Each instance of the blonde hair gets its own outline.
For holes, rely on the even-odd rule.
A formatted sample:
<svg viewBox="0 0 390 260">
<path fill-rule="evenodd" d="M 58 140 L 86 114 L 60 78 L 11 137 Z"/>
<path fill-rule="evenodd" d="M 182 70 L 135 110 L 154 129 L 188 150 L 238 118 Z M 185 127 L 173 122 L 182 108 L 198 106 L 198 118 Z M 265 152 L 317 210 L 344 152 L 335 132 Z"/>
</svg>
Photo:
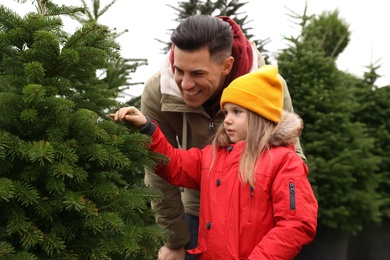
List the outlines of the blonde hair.
<svg viewBox="0 0 390 260">
<path fill-rule="evenodd" d="M 239 177 L 244 184 L 249 183 L 251 187 L 254 187 L 255 176 L 255 170 L 256 166 L 259 162 L 260 155 L 265 151 L 268 150 L 268 145 L 271 135 L 275 131 L 277 124 L 247 109 L 247 132 L 245 138 L 245 142 L 244 151 L 240 159 L 239 172 Z M 222 123 L 216 133 L 211 144 L 213 153 L 210 171 L 213 167 L 215 162 L 217 151 L 219 148 L 228 146 L 231 142 L 224 129 L 224 125 Z"/>
</svg>

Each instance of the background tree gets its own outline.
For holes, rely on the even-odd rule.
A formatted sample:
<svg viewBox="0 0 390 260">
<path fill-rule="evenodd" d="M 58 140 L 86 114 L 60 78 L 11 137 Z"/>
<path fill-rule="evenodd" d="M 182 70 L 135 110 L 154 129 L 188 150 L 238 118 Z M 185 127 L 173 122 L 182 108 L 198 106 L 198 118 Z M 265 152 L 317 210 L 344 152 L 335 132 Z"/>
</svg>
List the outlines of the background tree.
<svg viewBox="0 0 390 260">
<path fill-rule="evenodd" d="M 390 97 L 390 86 L 377 87 L 375 84 L 376 80 L 380 77 L 376 71 L 381 67 L 374 64 L 369 65 L 363 79 L 356 83 L 357 89 L 357 97 L 359 104 L 354 114 L 355 121 L 365 122 L 368 128 L 369 135 L 375 138 L 375 148 L 373 152 L 380 159 L 380 163 L 375 171 L 369 174 L 380 180 L 380 184 L 377 190 L 381 197 L 381 205 L 380 209 L 381 215 L 381 223 L 367 223 L 359 233 L 350 240 L 347 260 L 386 259 L 390 259 L 390 249 L 388 248 L 390 227 L 390 160 L 388 154 L 388 150 L 390 147 L 390 122 L 388 116 L 390 112 L 390 104 L 388 100 Z"/>
<path fill-rule="evenodd" d="M 375 148 L 373 153 L 381 159 L 377 169 L 371 174 L 375 174 L 380 180 L 380 184 L 377 191 L 381 194 L 382 202 L 381 209 L 380 207 L 383 222 L 390 223 L 390 157 L 387 155 L 390 148 L 390 119 L 388 115 L 390 115 L 390 86 L 379 87 L 375 85 L 376 80 L 380 77 L 376 71 L 381 67 L 374 64 L 367 66 L 367 71 L 364 75 L 363 80 L 357 83 L 357 97 L 359 105 L 355 111 L 354 116 L 356 121 L 363 122 L 367 125 L 369 135 L 375 138 Z"/>
<path fill-rule="evenodd" d="M 366 123 L 354 120 L 354 113 L 359 106 L 355 84 L 346 84 L 352 76 L 338 70 L 334 59 L 342 50 L 349 38 L 348 26 L 343 20 L 338 18 L 337 11 L 329 13 L 323 13 L 318 17 L 306 15 L 306 9 L 301 17 L 293 13 L 292 17 L 299 19 L 298 23 L 301 27 L 301 34 L 297 37 L 287 38 L 291 43 L 290 47 L 282 51 L 277 58 L 280 72 L 287 81 L 296 112 L 301 115 L 305 123 L 305 127 L 300 140 L 308 160 L 308 164 L 310 172 L 309 177 L 314 188 L 319 205 L 319 230 L 324 227 L 350 234 L 356 234 L 367 223 L 378 222 L 380 218 L 379 208 L 381 204 L 380 197 L 376 190 L 379 184 L 379 179 L 371 173 L 376 171 L 380 159 L 374 154 L 375 146 L 375 138 L 369 135 Z M 340 43 L 332 49 L 330 43 Z M 334 27 L 338 30 L 331 32 L 327 31 Z M 334 259 L 325 255 L 325 259 Z M 340 242 L 333 238 L 334 243 Z"/>
<path fill-rule="evenodd" d="M 71 35 L 62 30 L 63 25 L 60 15 L 73 16 L 85 8 L 59 6 L 50 1 L 36 1 L 38 11 L 21 16 L 0 4 L 0 209 L 0 257 L 4 259 L 153 259 L 166 233 L 156 225 L 148 203 L 160 197 L 160 193 L 143 185 L 143 166 L 153 167 L 155 163 L 164 159 L 148 152 L 145 146 L 150 140 L 136 131 L 106 119 L 107 112 L 120 106 L 116 100 L 119 90 L 108 83 L 108 76 L 104 79 L 97 77 L 98 73 L 112 67 L 112 61 L 120 59 L 119 48 L 109 28 L 94 21 L 87 21 Z"/>
<path fill-rule="evenodd" d="M 321 14 L 315 18 L 314 22 L 308 23 L 305 29 L 305 37 L 308 39 L 317 39 L 321 49 L 325 52 L 325 56 L 337 59 L 338 55 L 344 51 L 350 41 L 350 37 L 349 26 L 339 15 L 339 10 L 333 11 L 326 11 Z"/>
</svg>

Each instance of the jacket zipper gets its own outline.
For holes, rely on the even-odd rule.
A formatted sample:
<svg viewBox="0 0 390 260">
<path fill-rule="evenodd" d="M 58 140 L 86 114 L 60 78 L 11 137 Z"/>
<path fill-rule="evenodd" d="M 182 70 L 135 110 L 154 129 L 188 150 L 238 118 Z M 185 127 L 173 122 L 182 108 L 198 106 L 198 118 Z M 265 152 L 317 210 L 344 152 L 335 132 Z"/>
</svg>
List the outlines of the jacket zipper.
<svg viewBox="0 0 390 260">
<path fill-rule="evenodd" d="M 296 207 L 295 202 L 295 187 L 294 182 L 290 182 L 289 185 L 290 201 L 290 210 L 295 210 Z"/>
<path fill-rule="evenodd" d="M 250 188 L 250 204 L 249 217 L 249 221 L 251 221 L 252 204 L 253 192 L 254 189 L 251 185 Z"/>
</svg>

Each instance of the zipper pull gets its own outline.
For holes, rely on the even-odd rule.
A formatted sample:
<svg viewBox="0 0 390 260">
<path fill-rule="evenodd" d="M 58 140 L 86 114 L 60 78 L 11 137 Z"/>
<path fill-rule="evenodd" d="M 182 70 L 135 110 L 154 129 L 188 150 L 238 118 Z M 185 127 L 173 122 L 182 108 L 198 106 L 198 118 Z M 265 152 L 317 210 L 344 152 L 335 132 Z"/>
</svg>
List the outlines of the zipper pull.
<svg viewBox="0 0 390 260">
<path fill-rule="evenodd" d="M 296 193 L 295 192 L 295 190 L 294 183 L 290 182 L 289 185 L 291 195 L 292 194 Z"/>
<path fill-rule="evenodd" d="M 214 130 L 214 126 L 213 119 L 210 119 L 208 126 L 209 130 L 212 131 Z"/>
<path fill-rule="evenodd" d="M 253 191 L 254 189 L 251 185 L 250 187 L 250 197 L 253 197 Z"/>
</svg>

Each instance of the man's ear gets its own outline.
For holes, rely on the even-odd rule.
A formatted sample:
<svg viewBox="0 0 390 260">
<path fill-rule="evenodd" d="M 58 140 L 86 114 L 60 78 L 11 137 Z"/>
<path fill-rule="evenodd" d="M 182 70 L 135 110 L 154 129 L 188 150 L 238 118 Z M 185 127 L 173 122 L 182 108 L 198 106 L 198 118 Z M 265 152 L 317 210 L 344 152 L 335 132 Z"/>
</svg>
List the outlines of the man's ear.
<svg viewBox="0 0 390 260">
<path fill-rule="evenodd" d="M 230 72 L 233 66 L 234 62 L 234 57 L 230 56 L 226 58 L 223 64 L 223 70 L 222 70 L 225 75 L 228 75 Z"/>
</svg>

